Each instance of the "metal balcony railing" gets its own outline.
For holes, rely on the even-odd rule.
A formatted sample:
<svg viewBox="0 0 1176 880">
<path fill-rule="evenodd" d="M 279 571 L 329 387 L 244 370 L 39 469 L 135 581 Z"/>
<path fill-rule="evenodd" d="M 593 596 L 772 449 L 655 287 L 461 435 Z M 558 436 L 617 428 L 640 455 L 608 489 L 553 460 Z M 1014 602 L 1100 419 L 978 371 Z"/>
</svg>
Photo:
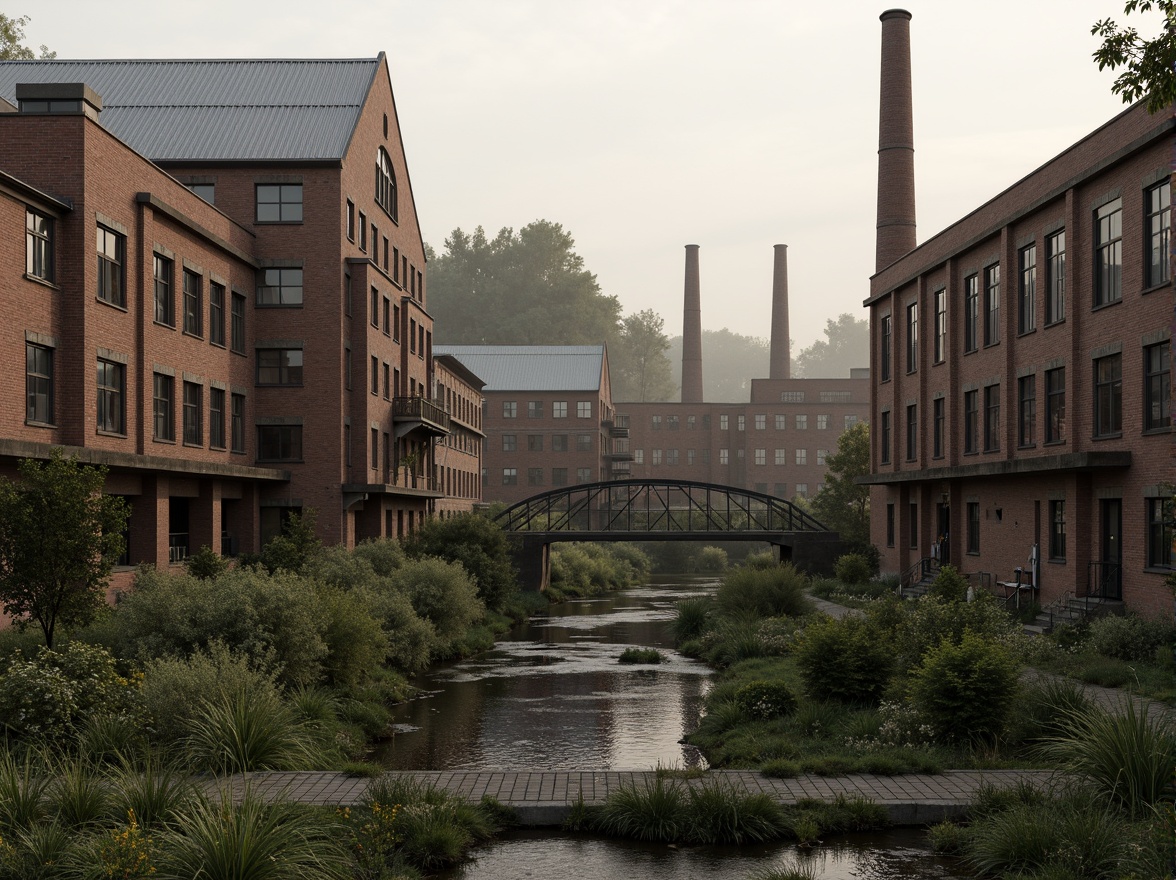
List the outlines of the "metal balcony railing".
<svg viewBox="0 0 1176 880">
<path fill-rule="evenodd" d="M 450 426 L 450 417 L 445 408 L 443 402 L 430 400 L 422 397 L 397 397 L 392 400 L 392 413 L 394 421 L 414 420 L 423 422 L 447 432 Z"/>
<path fill-rule="evenodd" d="M 189 547 L 189 533 L 169 533 L 169 563 L 180 563 L 187 559 L 190 554 Z"/>
</svg>

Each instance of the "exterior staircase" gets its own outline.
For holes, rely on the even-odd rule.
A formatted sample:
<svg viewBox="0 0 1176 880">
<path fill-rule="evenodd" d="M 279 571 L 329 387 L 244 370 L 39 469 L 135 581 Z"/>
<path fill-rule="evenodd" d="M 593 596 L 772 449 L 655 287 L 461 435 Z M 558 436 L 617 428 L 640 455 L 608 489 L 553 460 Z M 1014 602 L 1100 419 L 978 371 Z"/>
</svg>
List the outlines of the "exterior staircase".
<svg viewBox="0 0 1176 880">
<path fill-rule="evenodd" d="M 1026 624 L 1024 628 L 1026 633 L 1038 635 L 1049 633 L 1058 625 L 1074 625 L 1087 618 L 1124 613 L 1124 604 L 1121 600 L 1109 599 L 1096 596 L 1084 596 L 1076 597 L 1072 592 L 1068 592 L 1041 610 L 1032 624 Z"/>
</svg>

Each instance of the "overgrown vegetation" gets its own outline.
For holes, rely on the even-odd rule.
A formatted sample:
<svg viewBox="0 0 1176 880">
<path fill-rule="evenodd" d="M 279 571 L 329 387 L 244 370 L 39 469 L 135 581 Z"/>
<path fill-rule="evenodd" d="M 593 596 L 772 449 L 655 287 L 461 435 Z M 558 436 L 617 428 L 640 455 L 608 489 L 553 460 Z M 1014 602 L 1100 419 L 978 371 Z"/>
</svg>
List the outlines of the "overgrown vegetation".
<svg viewBox="0 0 1176 880">
<path fill-rule="evenodd" d="M 628 543 L 566 543 L 553 546 L 551 556 L 551 585 L 548 592 L 554 602 L 567 597 L 585 597 L 641 583 L 647 579 L 651 569 L 650 559 L 638 546 Z"/>
</svg>

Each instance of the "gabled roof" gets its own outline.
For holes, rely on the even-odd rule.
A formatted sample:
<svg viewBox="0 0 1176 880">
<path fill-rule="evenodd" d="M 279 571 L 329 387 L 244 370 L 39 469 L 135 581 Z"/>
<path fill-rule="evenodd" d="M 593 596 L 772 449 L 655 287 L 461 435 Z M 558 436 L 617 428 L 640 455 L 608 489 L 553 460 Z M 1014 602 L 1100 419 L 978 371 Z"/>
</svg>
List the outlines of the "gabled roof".
<svg viewBox="0 0 1176 880">
<path fill-rule="evenodd" d="M 554 346 L 520 345 L 433 345 L 434 355 L 452 355 L 485 380 L 485 391 L 598 391 L 601 386 L 605 349 L 602 345 Z"/>
<path fill-rule="evenodd" d="M 100 121 L 107 130 L 152 161 L 317 161 L 342 159 L 381 60 L 373 59 L 187 60 L 49 60 L 0 62 L 0 98 L 15 104 L 16 83 L 83 82 L 103 98 Z"/>
</svg>

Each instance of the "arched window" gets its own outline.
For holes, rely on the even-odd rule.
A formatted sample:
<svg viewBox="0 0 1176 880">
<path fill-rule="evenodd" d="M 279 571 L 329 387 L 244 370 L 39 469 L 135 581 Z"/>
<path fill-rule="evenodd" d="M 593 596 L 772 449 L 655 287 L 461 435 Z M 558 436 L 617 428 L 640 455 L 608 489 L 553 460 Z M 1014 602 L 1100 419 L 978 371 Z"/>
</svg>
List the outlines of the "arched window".
<svg viewBox="0 0 1176 880">
<path fill-rule="evenodd" d="M 378 151 L 376 170 L 376 202 L 391 216 L 394 221 L 398 221 L 396 180 L 390 159 L 385 149 L 381 146 Z"/>
</svg>

